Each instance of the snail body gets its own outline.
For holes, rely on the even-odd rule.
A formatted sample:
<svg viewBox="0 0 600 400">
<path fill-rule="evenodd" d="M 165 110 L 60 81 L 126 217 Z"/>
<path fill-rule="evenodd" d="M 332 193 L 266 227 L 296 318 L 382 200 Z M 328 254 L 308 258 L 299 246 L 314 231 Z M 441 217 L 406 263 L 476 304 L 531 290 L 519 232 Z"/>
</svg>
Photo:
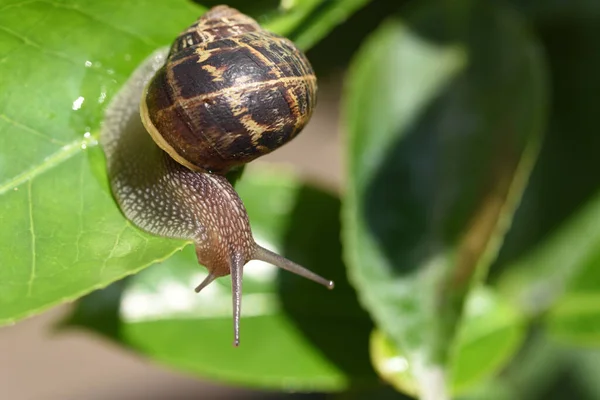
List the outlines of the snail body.
<svg viewBox="0 0 600 400">
<path fill-rule="evenodd" d="M 100 138 L 105 155 L 112 192 L 125 217 L 138 227 L 155 235 L 194 241 L 198 260 L 209 271 L 206 278 L 196 289 L 197 293 L 218 277 L 232 274 L 232 283 L 235 345 L 239 345 L 239 328 L 243 267 L 250 259 L 262 260 L 332 288 L 334 284 L 295 263 L 260 246 L 254 241 L 244 204 L 223 174 L 232 168 L 248 162 L 281 146 L 298 134 L 310 118 L 316 95 L 316 82 L 309 63 L 290 41 L 265 31 L 252 19 L 228 7 L 218 6 L 209 11 L 176 39 L 172 47 L 157 50 L 138 67 L 107 108 Z"/>
</svg>

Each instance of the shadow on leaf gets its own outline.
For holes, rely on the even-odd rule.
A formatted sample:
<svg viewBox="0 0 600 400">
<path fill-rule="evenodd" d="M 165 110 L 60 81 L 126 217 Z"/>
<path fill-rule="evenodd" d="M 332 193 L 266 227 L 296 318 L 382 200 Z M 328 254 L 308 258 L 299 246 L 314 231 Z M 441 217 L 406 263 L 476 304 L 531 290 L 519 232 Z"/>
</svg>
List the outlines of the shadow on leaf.
<svg viewBox="0 0 600 400">
<path fill-rule="evenodd" d="M 338 198 L 314 188 L 303 186 L 299 191 L 284 243 L 284 253 L 291 259 L 309 268 L 315 272 L 335 282 L 335 289 L 330 291 L 318 286 L 313 282 L 283 271 L 279 275 L 279 294 L 286 313 L 307 338 L 334 364 L 349 376 L 356 377 L 351 384 L 360 384 L 361 380 L 368 382 L 373 382 L 375 375 L 370 365 L 368 346 L 372 323 L 367 313 L 360 307 L 354 290 L 348 282 L 341 256 L 340 229 L 340 202 Z"/>
</svg>

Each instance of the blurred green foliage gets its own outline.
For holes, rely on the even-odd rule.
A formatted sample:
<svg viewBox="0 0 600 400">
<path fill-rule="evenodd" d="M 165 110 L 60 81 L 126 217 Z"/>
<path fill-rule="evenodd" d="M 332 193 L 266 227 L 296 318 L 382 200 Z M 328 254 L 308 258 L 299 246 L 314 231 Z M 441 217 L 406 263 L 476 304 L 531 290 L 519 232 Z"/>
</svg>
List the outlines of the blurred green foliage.
<svg viewBox="0 0 600 400">
<path fill-rule="evenodd" d="M 291 38 L 306 51 L 320 78 L 344 70 L 343 117 L 347 186 L 337 196 L 302 180 L 292 171 L 248 169 L 236 183 L 258 240 L 337 283 L 332 293 L 299 278 L 256 263 L 245 270 L 242 348 L 230 348 L 230 293 L 226 278 L 198 296 L 191 290 L 204 276 L 188 243 L 154 237 L 136 229 L 122 217 L 108 189 L 104 159 L 97 140 L 105 106 L 141 60 L 158 47 L 169 44 L 175 35 L 217 1 L 0 1 L 0 323 L 7 324 L 78 298 L 72 313 L 60 326 L 85 328 L 167 366 L 227 383 L 273 390 L 340 393 L 343 398 L 503 399 L 600 399 L 600 173 L 600 136 L 595 134 L 600 100 L 600 2 L 594 0 L 564 1 L 522 0 L 490 1 L 287 0 L 223 1 L 254 17 L 267 28 Z"/>
</svg>

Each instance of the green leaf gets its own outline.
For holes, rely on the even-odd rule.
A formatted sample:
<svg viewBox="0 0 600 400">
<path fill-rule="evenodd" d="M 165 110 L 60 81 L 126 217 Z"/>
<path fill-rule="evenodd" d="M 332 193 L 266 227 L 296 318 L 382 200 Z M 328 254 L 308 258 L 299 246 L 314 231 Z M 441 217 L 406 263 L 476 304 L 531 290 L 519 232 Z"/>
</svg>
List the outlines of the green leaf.
<svg viewBox="0 0 600 400">
<path fill-rule="evenodd" d="M 566 393 L 570 393 L 574 398 L 580 398 L 572 382 L 572 376 L 564 376 L 566 371 L 573 372 L 573 366 L 569 359 L 569 352 L 549 340 L 542 330 L 534 328 L 530 332 L 526 341 L 518 353 L 504 369 L 501 374 L 492 377 L 458 398 L 462 400 L 502 400 L 525 399 L 529 400 L 556 399 L 564 399 Z M 573 396 L 574 391 L 577 395 Z"/>
<path fill-rule="evenodd" d="M 561 400 L 565 399 L 594 400 L 600 398 L 600 386 L 598 379 L 600 372 L 600 352 L 596 349 L 567 347 L 551 339 L 543 330 L 534 328 L 531 332 L 524 347 L 500 375 L 486 382 L 475 390 L 471 391 L 466 395 L 460 396 L 459 400 L 512 400 L 516 399 L 539 400 Z"/>
<path fill-rule="evenodd" d="M 443 389 L 445 370 L 465 297 L 474 281 L 484 276 L 499 247 L 535 160 L 545 114 L 546 97 L 543 66 L 534 40 L 514 14 L 487 2 L 465 7 L 419 5 L 401 19 L 391 19 L 373 35 L 356 57 L 347 89 L 346 121 L 349 131 L 348 193 L 344 203 L 344 245 L 351 279 L 364 306 L 369 310 L 377 325 L 407 356 L 423 397 L 441 398 Z"/>
<path fill-rule="evenodd" d="M 558 23 L 546 25 L 540 30 L 553 72 L 552 79 L 554 98 L 550 121 L 538 163 L 533 171 L 530 184 L 524 195 L 523 203 L 516 215 L 514 224 L 507 236 L 505 245 L 494 268 L 493 278 L 505 295 L 517 302 L 518 306 L 533 317 L 542 316 L 549 312 L 550 329 L 564 340 L 581 340 L 585 343 L 597 343 L 600 336 L 596 322 L 598 315 L 597 305 L 600 294 L 600 225 L 600 196 L 598 175 L 593 172 L 600 170 L 600 158 L 596 155 L 600 144 L 600 137 L 596 134 L 598 123 L 597 96 L 600 79 L 600 14 L 588 14 L 585 19 L 571 17 L 567 14 Z"/>
<path fill-rule="evenodd" d="M 567 18 L 580 18 L 584 16 L 588 18 L 593 15 L 600 16 L 600 4 L 595 0 L 573 0 L 569 1 L 557 0 L 511 0 L 511 3 L 529 18 L 546 23 L 553 23 L 559 20 Z"/>
<path fill-rule="evenodd" d="M 295 40 L 294 33 L 296 30 L 303 31 L 301 25 L 309 19 L 313 12 L 315 12 L 315 18 L 319 18 L 320 13 L 316 12 L 321 5 L 332 0 L 255 0 L 251 2 L 244 0 L 232 0 L 227 2 L 227 5 L 253 17 L 265 28 Z M 211 7 L 223 4 L 223 0 L 204 0 L 197 2 L 207 7 Z M 336 25 L 333 21 L 326 29 L 318 35 L 317 41 Z M 303 49 L 310 47 L 307 42 L 300 46 Z M 345 0 L 335 0 L 335 3 L 343 3 Z"/>
<path fill-rule="evenodd" d="M 452 371 L 450 379 L 451 392 L 454 396 L 467 392 L 481 381 L 496 374 L 514 355 L 522 343 L 525 336 L 525 324 L 522 316 L 510 303 L 502 299 L 489 289 L 480 288 L 471 294 L 466 307 L 464 322 L 457 335 L 456 350 L 452 357 Z M 411 370 L 412 366 L 405 354 L 380 332 L 375 331 L 371 343 L 373 364 L 381 376 L 401 391 L 416 396 L 418 392 L 418 387 Z"/>
<path fill-rule="evenodd" d="M 558 228 L 544 241 L 506 267 L 505 273 L 501 276 L 499 285 L 506 297 L 510 298 L 526 312 L 532 316 L 540 315 L 553 307 L 558 307 L 551 311 L 556 318 L 577 319 L 586 315 L 593 320 L 599 313 L 598 302 L 600 298 L 600 273 L 598 269 L 600 262 L 600 228 L 598 224 L 600 217 L 600 195 L 599 195 Z M 600 334 L 600 326 L 596 325 L 597 334 Z"/>
<path fill-rule="evenodd" d="M 551 334 L 563 341 L 579 345 L 596 346 L 600 346 L 600 293 L 592 293 L 587 295 L 578 293 L 569 293 L 552 309 L 547 317 L 548 328 Z"/>
<path fill-rule="evenodd" d="M 351 15 L 371 1 L 372 0 L 330 0 L 322 2 L 322 7 L 318 9 L 313 18 L 308 18 L 292 35 L 293 40 L 302 48 L 310 48 L 322 38 L 330 31 L 332 26 L 336 26 L 344 22 Z"/>
<path fill-rule="evenodd" d="M 0 240 L 6 250 L 0 253 L 0 324 L 9 323 L 62 302 L 71 300 L 166 257 L 185 244 L 151 237 L 134 228 L 123 218 L 110 195 L 101 151 L 96 145 L 97 132 L 105 104 L 139 61 L 155 48 L 166 43 L 202 11 L 182 1 L 175 4 L 148 2 L 80 2 L 68 1 L 40 2 L 4 1 L 0 7 L 0 197 Z"/>
<path fill-rule="evenodd" d="M 293 34 L 294 28 L 299 27 L 310 14 L 323 4 L 327 0 L 294 0 L 292 1 L 282 1 L 278 12 L 272 14 L 265 19 L 264 23 L 267 28 L 276 32 L 280 32 L 285 35 L 293 38 Z"/>
<path fill-rule="evenodd" d="M 583 389 L 581 391 L 587 394 L 586 398 L 593 399 L 600 398 L 600 383 L 598 380 L 598 376 L 600 376 L 600 350 L 596 348 L 597 349 L 581 349 L 575 353 L 574 357 L 573 357 L 576 364 L 575 373 Z"/>
<path fill-rule="evenodd" d="M 401 0 L 394 2 L 370 1 L 333 30 L 316 45 L 309 50 L 307 54 L 317 75 L 321 76 L 340 77 L 340 71 L 345 71 L 350 63 L 357 50 L 366 39 L 388 16 L 401 9 L 402 5 L 410 0 Z M 346 14 L 337 11 L 338 7 L 323 8 L 322 17 L 332 16 L 336 18 Z M 308 20 L 314 23 L 325 22 L 323 18 Z M 358 4 L 358 1 L 351 0 L 348 4 Z M 303 38 L 297 37 L 298 42 L 302 42 Z M 326 4 L 336 3 L 332 1 Z"/>
<path fill-rule="evenodd" d="M 261 0 L 249 2 L 245 0 L 233 0 L 228 2 L 229 5 L 257 18 L 260 23 L 268 29 L 290 38 L 302 49 L 309 49 L 327 35 L 332 28 L 342 23 L 351 15 L 372 0 L 284 0 L 280 1 L 272 0 Z M 222 3 L 222 0 L 209 0 L 199 2 L 207 6 L 214 6 Z"/>
<path fill-rule="evenodd" d="M 550 272 L 550 276 L 538 279 L 539 285 L 525 285 L 528 290 L 537 289 L 539 291 L 525 292 L 531 295 L 537 295 L 538 304 L 542 304 L 541 310 L 551 305 L 549 312 L 545 316 L 546 325 L 553 338 L 578 346 L 600 346 L 600 230 L 598 226 L 600 219 L 600 194 L 591 202 L 559 232 L 556 239 L 544 245 L 543 250 L 537 253 L 531 264 L 533 271 L 539 273 L 541 269 Z M 531 305 L 532 297 L 522 304 Z M 543 255 L 548 266 L 542 267 Z"/>
<path fill-rule="evenodd" d="M 233 338 L 230 279 L 222 278 L 199 294 L 192 290 L 205 276 L 205 270 L 197 265 L 194 249 L 189 246 L 166 261 L 102 291 L 95 292 L 79 301 L 67 324 L 91 329 L 168 366 L 197 375 L 231 383 L 283 390 L 330 391 L 374 383 L 375 375 L 369 366 L 368 343 L 372 325 L 368 316 L 358 305 L 355 293 L 346 280 L 339 239 L 339 200 L 326 192 L 303 185 L 293 175 L 281 173 L 275 174 L 253 170 L 239 182 L 238 189 L 247 207 L 254 233 L 261 243 L 335 281 L 335 290 L 329 291 L 307 280 L 259 262 L 252 262 L 245 266 L 240 348 L 230 346 Z"/>
<path fill-rule="evenodd" d="M 104 108 L 138 63 L 157 48 L 169 44 L 180 31 L 191 24 L 205 9 L 183 0 L 164 2 L 144 0 L 134 2 L 57 0 L 41 1 L 0 0 L 0 148 L 0 238 L 4 251 L 0 252 L 0 325 L 10 323 L 63 302 L 70 301 L 165 258 L 186 243 L 152 237 L 132 227 L 121 215 L 108 189 L 103 154 L 96 144 Z M 301 20 L 287 18 L 297 12 L 294 6 L 277 14 L 270 22 L 282 33 L 294 31 Z M 333 20 L 327 29 L 319 28 L 320 35 L 333 28 Z M 305 2 L 297 2 L 299 7 L 307 7 Z"/>
</svg>

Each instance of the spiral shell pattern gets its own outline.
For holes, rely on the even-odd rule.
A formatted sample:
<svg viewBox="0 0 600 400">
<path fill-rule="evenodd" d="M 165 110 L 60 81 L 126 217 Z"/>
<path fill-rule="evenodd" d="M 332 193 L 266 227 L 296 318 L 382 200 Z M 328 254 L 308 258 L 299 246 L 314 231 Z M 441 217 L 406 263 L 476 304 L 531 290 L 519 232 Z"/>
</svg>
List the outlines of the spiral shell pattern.
<svg viewBox="0 0 600 400">
<path fill-rule="evenodd" d="M 316 102 L 316 79 L 310 64 L 302 52 L 289 40 L 264 30 L 251 18 L 227 6 L 219 6 L 210 10 L 191 26 L 179 35 L 172 46 L 166 63 L 148 84 L 141 108 L 143 122 L 157 144 L 181 164 L 193 170 L 223 173 L 235 166 L 243 164 L 272 151 L 294 138 L 308 122 Z"/>
</svg>

